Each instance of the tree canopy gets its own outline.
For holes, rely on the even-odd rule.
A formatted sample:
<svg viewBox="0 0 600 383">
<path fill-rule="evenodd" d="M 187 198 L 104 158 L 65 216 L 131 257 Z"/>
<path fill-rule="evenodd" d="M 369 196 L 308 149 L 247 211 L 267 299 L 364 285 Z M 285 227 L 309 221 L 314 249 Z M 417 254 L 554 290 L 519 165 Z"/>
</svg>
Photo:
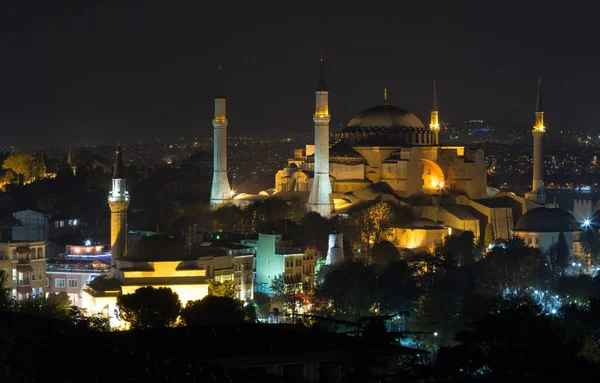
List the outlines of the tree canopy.
<svg viewBox="0 0 600 383">
<path fill-rule="evenodd" d="M 178 317 L 182 308 L 178 295 L 169 288 L 162 287 L 156 288 L 149 286 L 137 289 L 133 294 L 125 294 L 117 296 L 117 305 L 120 319 L 130 323 L 132 329 L 144 329 L 170 326 L 174 324 Z"/>
<path fill-rule="evenodd" d="M 4 160 L 2 167 L 5 170 L 9 170 L 22 177 L 22 181 L 28 180 L 33 176 L 34 168 L 34 160 L 31 154 L 23 152 L 19 152 L 11 155 Z"/>
<path fill-rule="evenodd" d="M 230 324 L 243 322 L 245 317 L 245 313 L 239 300 L 228 297 L 209 295 L 200 300 L 190 301 L 181 312 L 182 321 L 188 326 L 205 326 Z"/>
<path fill-rule="evenodd" d="M 221 282 L 214 280 L 210 280 L 208 288 L 208 294 L 213 296 L 230 298 L 233 299 L 237 296 L 232 280 L 228 280 Z"/>
</svg>

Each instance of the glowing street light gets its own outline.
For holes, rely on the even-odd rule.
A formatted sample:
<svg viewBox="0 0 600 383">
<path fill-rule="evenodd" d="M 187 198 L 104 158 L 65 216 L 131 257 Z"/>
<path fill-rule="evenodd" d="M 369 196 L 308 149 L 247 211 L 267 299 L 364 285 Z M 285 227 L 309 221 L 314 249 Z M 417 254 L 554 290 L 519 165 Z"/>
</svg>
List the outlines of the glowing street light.
<svg viewBox="0 0 600 383">
<path fill-rule="evenodd" d="M 583 224 L 584 227 L 589 227 L 591 223 L 592 222 L 588 219 L 584 219 Z"/>
</svg>

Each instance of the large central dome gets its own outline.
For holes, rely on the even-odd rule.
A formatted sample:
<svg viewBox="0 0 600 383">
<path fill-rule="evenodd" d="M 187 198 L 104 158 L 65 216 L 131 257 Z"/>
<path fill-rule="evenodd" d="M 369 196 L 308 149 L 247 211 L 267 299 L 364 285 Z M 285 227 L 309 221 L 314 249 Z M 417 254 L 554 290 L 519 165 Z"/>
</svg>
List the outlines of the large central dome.
<svg viewBox="0 0 600 383">
<path fill-rule="evenodd" d="M 366 109 L 354 116 L 347 125 L 347 128 L 379 128 L 395 130 L 395 129 L 418 128 L 424 129 L 424 126 L 417 116 L 401 108 L 386 103 Z"/>
<path fill-rule="evenodd" d="M 418 117 L 412 113 L 400 108 L 384 102 L 383 104 L 371 107 L 359 113 L 352 118 L 344 129 L 336 133 L 335 140 L 337 142 L 343 141 L 353 146 L 388 146 L 421 145 L 432 144 L 432 137 L 430 129 L 426 128 Z"/>
</svg>

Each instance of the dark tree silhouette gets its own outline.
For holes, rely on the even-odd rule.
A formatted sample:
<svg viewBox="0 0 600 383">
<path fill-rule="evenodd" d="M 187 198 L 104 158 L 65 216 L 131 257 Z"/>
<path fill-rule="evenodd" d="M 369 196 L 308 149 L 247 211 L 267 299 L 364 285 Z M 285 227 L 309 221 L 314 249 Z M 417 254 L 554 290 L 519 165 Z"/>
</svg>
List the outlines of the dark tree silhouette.
<svg viewBox="0 0 600 383">
<path fill-rule="evenodd" d="M 184 323 L 188 326 L 206 326 L 230 324 L 243 322 L 245 317 L 245 313 L 242 309 L 241 302 L 232 298 L 209 295 L 200 300 L 190 301 L 182 311 L 181 316 Z"/>
<path fill-rule="evenodd" d="M 117 306 L 119 313 L 121 319 L 130 323 L 132 329 L 144 329 L 170 326 L 174 324 L 180 313 L 182 306 L 177 294 L 170 289 L 165 287 L 155 288 L 150 286 L 137 289 L 134 294 L 121 295 L 117 297 Z"/>
</svg>

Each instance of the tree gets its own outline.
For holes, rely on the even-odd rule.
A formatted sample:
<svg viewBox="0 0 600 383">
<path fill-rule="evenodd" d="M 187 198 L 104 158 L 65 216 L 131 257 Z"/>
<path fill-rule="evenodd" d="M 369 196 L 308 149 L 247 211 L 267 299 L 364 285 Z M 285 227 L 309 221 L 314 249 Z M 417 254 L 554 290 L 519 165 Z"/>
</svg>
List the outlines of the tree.
<svg viewBox="0 0 600 383">
<path fill-rule="evenodd" d="M 9 170 L 20 176 L 22 182 L 30 179 L 32 175 L 34 164 L 33 158 L 30 153 L 19 152 L 12 155 L 6 158 L 1 166 L 5 170 Z"/>
<path fill-rule="evenodd" d="M 56 294 L 51 294 L 47 297 L 41 296 L 16 302 L 12 305 L 12 310 L 22 313 L 41 316 L 61 320 L 66 321 L 75 326 L 100 331 L 108 331 L 110 327 L 108 318 L 101 316 L 86 316 L 80 308 L 71 305 L 70 299 L 66 293 L 60 293 Z"/>
<path fill-rule="evenodd" d="M 303 284 L 299 276 L 285 277 L 282 273 L 274 278 L 271 284 L 271 289 L 276 297 L 282 300 L 284 309 L 291 313 L 293 319 L 295 316 L 304 303 L 302 292 L 303 292 Z"/>
<path fill-rule="evenodd" d="M 8 279 L 8 275 L 4 270 L 0 270 L 0 312 L 6 310 L 10 307 L 11 303 L 10 294 L 10 288 L 5 287 L 7 283 Z"/>
<path fill-rule="evenodd" d="M 349 217 L 345 221 L 345 225 L 348 230 L 349 237 L 354 238 L 356 248 L 366 251 L 367 256 L 371 252 L 371 243 L 376 243 L 385 239 L 395 220 L 395 213 L 389 203 L 385 202 L 378 202 L 374 204 L 361 204 L 351 209 L 348 213 Z"/>
<path fill-rule="evenodd" d="M 456 337 L 459 345 L 441 352 L 436 363 L 440 376 L 452 375 L 457 380 L 471 380 L 464 377 L 477 377 L 477 380 L 492 381 L 510 380 L 515 381 L 527 380 L 560 382 L 571 379 L 578 374 L 584 376 L 593 371 L 587 363 L 578 357 L 578 348 L 564 343 L 561 330 L 556 328 L 551 317 L 542 314 L 539 306 L 528 304 L 518 304 L 487 316 L 472 324 L 470 329 L 459 332 Z"/>
<path fill-rule="evenodd" d="M 465 231 L 459 236 L 452 236 L 450 235 L 445 237 L 442 243 L 437 243 L 434 250 L 435 255 L 446 260 L 451 260 L 455 262 L 459 265 L 464 265 L 473 262 L 474 258 L 473 256 L 474 244 L 474 234 L 470 231 Z"/>
<path fill-rule="evenodd" d="M 51 294 L 47 297 L 39 296 L 35 298 L 18 301 L 15 306 L 15 311 L 26 313 L 50 317 L 61 320 L 66 320 L 70 319 L 70 313 L 71 301 L 66 293 L 60 293 L 56 294 Z"/>
<path fill-rule="evenodd" d="M 174 324 L 178 317 L 182 308 L 178 295 L 169 288 L 155 288 L 148 286 L 139 288 L 132 294 L 119 295 L 117 298 L 117 306 L 120 319 L 130 323 L 132 329 L 144 329 L 170 326 Z"/>
<path fill-rule="evenodd" d="M 583 236 L 583 241 L 584 248 L 586 253 L 589 254 L 591 263 L 596 266 L 595 269 L 597 269 L 600 252 L 600 240 L 598 234 L 598 228 L 593 225 L 589 225 L 584 229 Z"/>
<path fill-rule="evenodd" d="M 200 300 L 190 301 L 181 312 L 181 316 L 184 323 L 188 326 L 206 326 L 221 325 L 244 322 L 245 314 L 240 301 L 229 297 L 217 296 L 209 295 Z"/>
<path fill-rule="evenodd" d="M 400 255 L 397 249 L 391 242 L 387 241 L 376 242 L 371 251 L 371 259 L 373 264 L 378 266 L 382 268 L 386 267 L 389 263 L 400 260 Z"/>
<path fill-rule="evenodd" d="M 355 320 L 363 316 L 372 315 L 378 295 L 376 275 L 373 268 L 365 263 L 363 260 L 349 260 L 333 266 L 327 274 L 323 283 L 316 288 L 313 298 L 312 310 L 314 314 L 330 317 L 335 319 L 348 320 Z"/>
<path fill-rule="evenodd" d="M 377 287 L 379 291 L 379 313 L 384 314 L 393 314 L 410 309 L 421 293 L 413 276 L 412 270 L 406 262 L 402 260 L 395 260 L 388 263 L 382 271 L 377 276 Z"/>
<path fill-rule="evenodd" d="M 564 233 L 560 232 L 557 242 L 551 246 L 547 253 L 548 261 L 552 278 L 553 280 L 563 273 L 569 265 L 570 253 L 569 249 Z"/>
<path fill-rule="evenodd" d="M 234 288 L 232 280 L 228 280 L 221 282 L 214 280 L 210 280 L 208 288 L 208 294 L 212 296 L 223 297 L 229 298 L 233 299 L 237 297 L 237 294 Z"/>
<path fill-rule="evenodd" d="M 488 248 L 491 243 L 495 240 L 494 228 L 492 224 L 488 223 L 486 227 L 484 240 L 484 244 L 485 248 Z"/>
</svg>

